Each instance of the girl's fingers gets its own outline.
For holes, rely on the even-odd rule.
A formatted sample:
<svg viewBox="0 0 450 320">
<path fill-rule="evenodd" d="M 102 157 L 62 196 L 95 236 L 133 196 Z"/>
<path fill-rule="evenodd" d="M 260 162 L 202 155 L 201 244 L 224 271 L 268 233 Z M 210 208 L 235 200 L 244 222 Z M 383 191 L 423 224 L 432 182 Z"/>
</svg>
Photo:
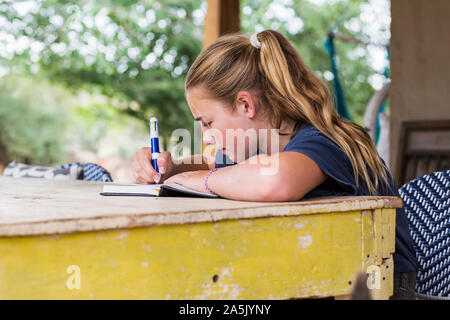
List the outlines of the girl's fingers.
<svg viewBox="0 0 450 320">
<path fill-rule="evenodd" d="M 136 173 L 137 177 L 141 179 L 146 181 L 147 182 L 153 182 L 153 179 L 149 176 L 147 172 L 146 173 L 142 167 L 142 164 L 138 164 L 141 166 L 136 170 Z"/>
<path fill-rule="evenodd" d="M 158 173 L 156 173 L 153 178 L 154 182 L 157 184 L 159 183 L 161 179 L 161 175 Z"/>
<path fill-rule="evenodd" d="M 144 182 L 141 178 L 137 176 L 138 177 L 135 177 L 136 182 L 140 184 L 143 184 Z"/>
<path fill-rule="evenodd" d="M 151 180 L 149 176 L 145 173 L 142 167 L 141 160 L 140 161 L 141 154 L 145 152 L 144 148 L 134 154 L 134 160 L 132 164 L 132 170 L 135 178 L 138 183 L 147 183 Z"/>
<path fill-rule="evenodd" d="M 149 184 L 152 183 L 148 181 L 141 178 L 137 178 L 136 181 L 137 183 L 142 184 Z"/>
<path fill-rule="evenodd" d="M 164 157 L 160 156 L 157 160 L 158 168 L 160 173 L 163 174 L 166 172 L 167 161 L 166 160 Z"/>
<path fill-rule="evenodd" d="M 164 174 L 166 169 L 165 163 L 166 164 L 164 159 L 159 159 L 157 160 L 159 172 L 162 174 Z"/>
<path fill-rule="evenodd" d="M 151 158 L 151 148 L 146 147 L 135 153 L 134 157 L 134 161 L 132 166 L 135 176 L 136 180 L 140 183 L 159 183 L 161 179 L 161 175 L 166 173 L 168 169 L 168 165 L 171 158 L 170 153 L 166 152 L 161 152 L 157 161 L 158 163 L 159 173 L 153 168 Z"/>
<path fill-rule="evenodd" d="M 138 164 L 140 168 L 140 172 L 138 169 L 138 174 L 143 178 L 151 182 L 155 181 L 154 180 L 154 177 L 159 174 L 153 169 L 153 168 L 151 164 L 151 152 L 140 152 L 138 158 Z"/>
<path fill-rule="evenodd" d="M 136 160 L 134 160 L 131 166 L 131 167 L 133 174 L 134 177 L 137 183 L 142 183 L 142 180 L 140 176 L 137 171 L 138 169 L 136 167 Z"/>
<path fill-rule="evenodd" d="M 148 183 L 147 179 L 142 178 L 140 174 L 138 173 L 141 171 L 136 171 L 135 169 L 134 173 L 134 177 L 137 183 L 146 183 L 144 184 Z"/>
</svg>

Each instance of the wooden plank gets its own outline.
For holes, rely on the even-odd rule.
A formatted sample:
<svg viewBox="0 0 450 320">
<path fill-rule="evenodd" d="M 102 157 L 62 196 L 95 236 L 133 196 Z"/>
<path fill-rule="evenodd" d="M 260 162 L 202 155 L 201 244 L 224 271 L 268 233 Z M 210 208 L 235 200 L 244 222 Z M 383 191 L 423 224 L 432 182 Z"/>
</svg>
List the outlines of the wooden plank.
<svg viewBox="0 0 450 320">
<path fill-rule="evenodd" d="M 380 300 L 388 299 L 393 293 L 393 254 L 395 250 L 395 223 L 396 209 L 376 209 L 374 210 L 364 210 L 361 214 L 362 242 L 362 269 L 370 275 L 368 282 L 369 291 L 373 299 Z"/>
<path fill-rule="evenodd" d="M 19 179 L 0 177 L 0 236 L 55 234 L 99 230 L 127 228 L 158 225 L 193 223 L 234 219 L 245 219 L 261 217 L 303 215 L 318 213 L 341 212 L 389 207 L 394 208 L 403 206 L 399 197 L 333 197 L 310 199 L 294 202 L 284 202 L 272 203 L 235 201 L 223 199 L 136 197 L 107 197 L 99 195 L 104 183 L 77 181 L 65 181 L 34 179 Z"/>
<path fill-rule="evenodd" d="M 381 265 L 383 257 L 383 246 L 382 244 L 383 240 L 382 236 L 383 232 L 382 221 L 381 217 L 382 219 L 381 213 L 382 215 L 382 210 L 380 209 L 375 209 L 373 212 L 374 227 L 375 245 L 375 264 L 377 265 Z"/>
<path fill-rule="evenodd" d="M 370 289 L 371 298 L 374 300 L 388 300 L 392 296 L 393 292 L 393 257 L 388 259 L 383 259 L 382 264 L 372 269 L 378 268 L 375 273 L 377 278 L 375 282 L 371 283 L 371 286 L 375 286 L 373 287 L 369 287 Z M 375 287 L 377 285 L 380 287 Z"/>
<path fill-rule="evenodd" d="M 450 168 L 450 153 L 449 155 L 442 157 L 441 157 L 438 168 L 438 171 L 449 170 Z"/>
<path fill-rule="evenodd" d="M 416 172 L 416 156 L 422 155 L 427 156 L 440 157 L 450 159 L 450 134 L 450 120 L 431 120 L 409 121 L 402 121 L 401 126 L 399 140 L 395 162 L 391 166 L 396 169 L 392 172 L 397 186 L 401 186 L 406 183 L 417 177 Z M 438 167 L 438 170 L 427 169 L 429 173 L 445 169 Z M 434 162 L 429 165 L 435 166 Z"/>
<path fill-rule="evenodd" d="M 55 236 L 0 237 L 0 299 L 280 299 L 347 295 L 351 292 L 352 282 L 361 265 L 361 213 L 357 211 L 332 213 L 211 222 L 192 224 L 156 226 L 123 230 L 88 232 Z"/>
<path fill-rule="evenodd" d="M 388 239 L 391 245 L 390 252 L 393 253 L 395 252 L 395 246 L 396 222 L 396 218 L 397 210 L 395 209 L 388 209 L 386 208 L 382 210 L 385 211 L 389 213 L 390 220 L 389 223 L 391 235 L 390 239 Z"/>
<path fill-rule="evenodd" d="M 362 265 L 361 269 L 365 271 L 372 265 L 376 265 L 376 247 L 375 226 L 374 228 L 375 222 L 373 218 L 373 210 L 362 210 L 361 215 L 361 225 L 362 233 L 361 231 L 362 239 L 361 237 L 362 247 L 362 254 L 361 252 L 362 260 Z"/>
<path fill-rule="evenodd" d="M 350 300 L 351 296 L 347 295 L 341 295 L 340 296 L 336 296 L 335 295 L 334 300 Z"/>
<path fill-rule="evenodd" d="M 396 209 L 382 209 L 381 217 L 382 219 L 382 258 L 385 259 L 391 258 L 393 253 L 395 252 L 395 223 Z"/>
<path fill-rule="evenodd" d="M 417 162 L 415 177 L 421 177 L 426 174 L 428 173 L 428 157 L 426 156 L 419 156 Z"/>
<path fill-rule="evenodd" d="M 406 165 L 404 179 L 403 183 L 401 185 L 414 179 L 415 177 L 416 179 L 416 172 L 418 157 L 416 156 L 410 156 L 406 157 Z"/>
<path fill-rule="evenodd" d="M 207 11 L 204 28 L 204 36 L 203 47 L 206 47 L 222 35 L 229 33 L 238 32 L 240 31 L 240 0 L 207 0 Z"/>
<path fill-rule="evenodd" d="M 429 161 L 428 172 L 431 173 L 436 172 L 438 168 L 439 160 L 440 162 L 440 156 L 438 155 L 434 155 L 436 156 L 429 156 Z"/>
<path fill-rule="evenodd" d="M 450 127 L 446 130 L 435 130 L 429 129 L 426 131 L 412 131 L 409 137 L 405 152 L 424 151 L 450 151 Z"/>
</svg>

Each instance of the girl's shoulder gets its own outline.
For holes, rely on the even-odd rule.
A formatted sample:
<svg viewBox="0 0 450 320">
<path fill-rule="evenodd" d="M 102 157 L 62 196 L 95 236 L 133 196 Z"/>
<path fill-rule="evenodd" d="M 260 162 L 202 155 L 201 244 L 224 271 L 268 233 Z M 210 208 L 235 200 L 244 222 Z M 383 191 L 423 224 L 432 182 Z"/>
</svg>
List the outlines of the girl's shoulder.
<svg viewBox="0 0 450 320">
<path fill-rule="evenodd" d="M 352 166 L 349 159 L 344 151 L 330 139 L 312 125 L 306 125 L 294 135 L 284 149 L 284 152 L 298 152 L 305 155 L 315 162 L 320 169 L 330 178 L 322 185 L 311 191 L 307 196 L 318 196 L 345 195 L 354 196 L 360 194 L 364 194 L 364 191 L 356 185 Z"/>
<path fill-rule="evenodd" d="M 295 137 L 311 136 L 318 135 L 322 134 L 316 127 L 311 124 L 304 124 L 302 127 L 301 125 L 297 133 L 293 136 L 291 140 Z"/>
<path fill-rule="evenodd" d="M 367 190 L 363 190 L 364 188 L 363 183 L 356 185 L 353 169 L 349 158 L 342 148 L 312 125 L 309 124 L 305 126 L 294 135 L 284 149 L 285 152 L 299 152 L 311 158 L 322 170 L 328 176 L 340 184 L 350 188 L 353 191 L 348 195 L 364 195 L 369 194 Z M 380 184 L 379 189 L 380 195 L 397 195 L 397 189 L 390 173 L 388 172 L 389 187 Z M 369 177 L 373 180 L 373 174 L 369 167 L 368 170 Z M 383 159 L 381 160 L 386 167 Z"/>
<path fill-rule="evenodd" d="M 337 145 L 314 126 L 311 124 L 306 124 L 301 127 L 291 138 L 283 151 L 290 151 L 291 149 L 295 149 L 301 145 L 310 144 L 315 146 L 320 149 L 330 149 L 334 152 L 341 150 L 339 146 Z"/>
</svg>

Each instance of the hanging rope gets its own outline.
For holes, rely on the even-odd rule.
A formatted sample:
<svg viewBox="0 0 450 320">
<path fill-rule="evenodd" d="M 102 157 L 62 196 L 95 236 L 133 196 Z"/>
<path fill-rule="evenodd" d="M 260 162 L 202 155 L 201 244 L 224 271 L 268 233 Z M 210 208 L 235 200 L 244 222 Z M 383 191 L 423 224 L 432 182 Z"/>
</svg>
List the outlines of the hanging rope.
<svg viewBox="0 0 450 320">
<path fill-rule="evenodd" d="M 376 131 L 376 137 L 375 144 L 377 145 L 378 143 L 381 129 L 380 126 L 380 114 L 384 113 L 385 111 L 386 106 L 387 102 L 385 101 L 379 111 L 378 118 L 377 116 Z M 389 62 L 384 71 L 384 75 L 387 80 L 389 77 L 389 68 L 390 64 Z M 386 52 L 387 59 L 390 63 L 390 54 L 389 47 L 387 47 Z"/>
<path fill-rule="evenodd" d="M 347 108 L 343 91 L 339 78 L 338 74 L 336 58 L 334 39 L 334 33 L 330 29 L 330 31 L 324 45 L 327 52 L 329 53 L 331 62 L 331 69 L 334 77 L 333 82 L 335 97 L 336 97 L 335 101 L 335 106 L 340 116 L 351 120 Z"/>
<path fill-rule="evenodd" d="M 331 62 L 331 69 L 334 77 L 333 82 L 334 91 L 336 99 L 335 100 L 335 107 L 340 116 L 351 120 L 345 100 L 344 93 L 339 79 L 337 65 L 336 52 L 334 40 L 337 36 L 341 40 L 348 42 L 354 42 L 369 45 L 369 44 L 381 46 L 385 46 L 387 50 L 387 59 L 390 60 L 389 45 L 375 44 L 365 41 L 351 38 L 336 34 L 338 27 L 347 17 L 349 12 L 348 8 L 350 4 L 347 5 L 342 13 L 329 30 L 324 45 L 327 52 L 329 53 Z M 380 129 L 379 115 L 385 111 L 386 105 L 386 101 L 380 109 L 377 119 L 376 130 L 376 143 L 378 142 Z M 386 79 L 389 77 L 389 65 L 385 68 L 384 75 Z"/>
</svg>

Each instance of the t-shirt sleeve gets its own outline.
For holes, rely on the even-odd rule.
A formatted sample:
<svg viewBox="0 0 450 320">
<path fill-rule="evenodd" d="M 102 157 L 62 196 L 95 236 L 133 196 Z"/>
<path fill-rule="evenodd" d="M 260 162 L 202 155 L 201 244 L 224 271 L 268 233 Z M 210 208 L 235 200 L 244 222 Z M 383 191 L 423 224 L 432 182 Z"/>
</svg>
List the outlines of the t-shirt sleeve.
<svg viewBox="0 0 450 320">
<path fill-rule="evenodd" d="M 223 154 L 221 150 L 217 150 L 219 151 L 216 151 L 215 160 L 215 168 L 221 168 L 236 164 L 227 156 Z"/>
<path fill-rule="evenodd" d="M 319 133 L 307 135 L 301 135 L 301 131 L 295 135 L 285 148 L 283 152 L 298 152 L 305 155 L 314 161 L 320 168 L 332 181 L 325 182 L 330 186 L 332 185 L 330 195 L 335 194 L 357 195 L 357 188 L 354 179 L 353 169 L 347 156 L 340 147 L 325 136 Z"/>
</svg>

